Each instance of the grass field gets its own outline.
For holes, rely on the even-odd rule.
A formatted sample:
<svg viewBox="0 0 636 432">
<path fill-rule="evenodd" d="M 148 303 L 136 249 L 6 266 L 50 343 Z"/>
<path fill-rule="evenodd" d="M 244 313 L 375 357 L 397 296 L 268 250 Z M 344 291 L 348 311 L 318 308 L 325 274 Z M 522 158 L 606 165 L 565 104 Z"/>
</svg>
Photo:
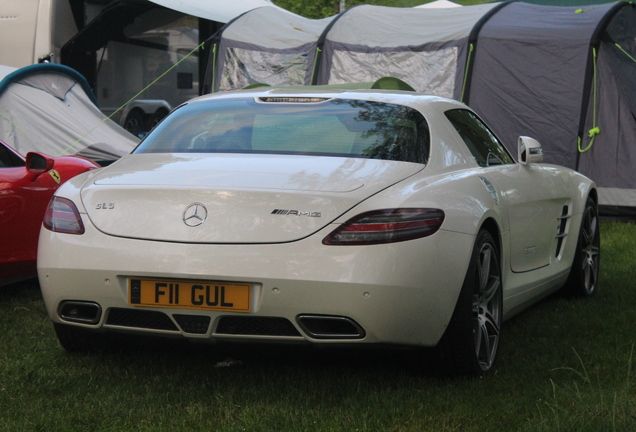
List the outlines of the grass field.
<svg viewBox="0 0 636 432">
<path fill-rule="evenodd" d="M 280 349 L 271 347 L 241 348 L 237 347 L 191 348 L 174 345 L 109 354 L 69 355 L 59 346 L 46 315 L 37 284 L 0 288 L 0 431 L 430 431 L 636 431 L 636 350 L 636 224 L 602 221 L 602 272 L 599 292 L 589 300 L 571 300 L 554 295 L 506 323 L 498 363 L 493 373 L 483 378 L 441 378 L 408 352 Z M 214 367 L 229 357 L 242 361 L 242 365 Z"/>
</svg>

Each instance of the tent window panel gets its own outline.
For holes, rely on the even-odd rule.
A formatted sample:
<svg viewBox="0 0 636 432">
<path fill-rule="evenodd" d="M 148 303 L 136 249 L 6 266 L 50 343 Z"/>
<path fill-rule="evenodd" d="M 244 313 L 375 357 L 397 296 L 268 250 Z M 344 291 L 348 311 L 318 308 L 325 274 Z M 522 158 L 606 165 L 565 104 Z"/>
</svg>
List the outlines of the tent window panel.
<svg viewBox="0 0 636 432">
<path fill-rule="evenodd" d="M 444 113 L 462 139 L 478 164 L 483 167 L 495 165 L 508 164 L 514 163 L 514 161 L 503 145 L 483 121 L 470 111 L 463 109 L 454 109 Z"/>
<path fill-rule="evenodd" d="M 307 67 L 307 52 L 288 54 L 274 53 L 236 48 L 227 48 L 225 55 L 225 59 L 218 90 L 224 91 L 239 89 L 251 84 L 258 83 L 268 84 L 272 86 L 282 86 L 303 85 Z"/>
<path fill-rule="evenodd" d="M 453 47 L 440 50 L 415 52 L 411 51 L 377 52 L 366 53 L 349 51 L 337 50 L 333 52 L 329 84 L 340 84 L 354 82 L 371 82 L 386 76 L 391 76 L 404 80 L 419 92 L 444 97 L 453 98 L 458 57 L 458 47 Z"/>
</svg>

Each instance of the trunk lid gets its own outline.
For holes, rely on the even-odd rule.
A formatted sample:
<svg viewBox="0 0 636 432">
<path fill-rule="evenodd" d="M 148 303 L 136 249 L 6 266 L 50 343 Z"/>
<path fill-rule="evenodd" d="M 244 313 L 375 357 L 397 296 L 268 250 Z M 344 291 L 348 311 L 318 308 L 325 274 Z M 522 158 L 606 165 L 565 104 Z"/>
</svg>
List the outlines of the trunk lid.
<svg viewBox="0 0 636 432">
<path fill-rule="evenodd" d="M 311 235 L 366 198 L 423 169 L 423 165 L 412 163 L 354 158 L 272 155 L 218 154 L 133 154 L 102 170 L 82 191 L 82 200 L 91 221 L 100 231 L 113 236 L 148 240 L 195 243 L 273 243 L 294 241 Z"/>
</svg>

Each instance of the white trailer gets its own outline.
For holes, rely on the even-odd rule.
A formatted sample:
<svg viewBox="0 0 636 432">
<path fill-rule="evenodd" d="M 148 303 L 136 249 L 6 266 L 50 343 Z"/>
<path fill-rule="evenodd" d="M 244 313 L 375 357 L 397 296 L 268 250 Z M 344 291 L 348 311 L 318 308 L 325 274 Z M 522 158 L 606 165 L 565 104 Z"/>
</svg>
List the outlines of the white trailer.
<svg viewBox="0 0 636 432">
<path fill-rule="evenodd" d="M 22 67 L 41 62 L 63 63 L 84 75 L 94 92 L 103 112 L 135 135 L 142 135 L 177 105 L 199 94 L 200 89 L 199 76 L 204 72 L 206 51 L 197 47 L 232 18 L 253 8 L 262 6 L 277 7 L 268 0 L 245 0 L 231 2 L 226 0 L 0 0 L 0 65 Z"/>
<path fill-rule="evenodd" d="M 61 47 L 79 32 L 68 0 L 0 0 L 0 64 L 18 68 L 41 62 L 59 62 Z"/>
</svg>

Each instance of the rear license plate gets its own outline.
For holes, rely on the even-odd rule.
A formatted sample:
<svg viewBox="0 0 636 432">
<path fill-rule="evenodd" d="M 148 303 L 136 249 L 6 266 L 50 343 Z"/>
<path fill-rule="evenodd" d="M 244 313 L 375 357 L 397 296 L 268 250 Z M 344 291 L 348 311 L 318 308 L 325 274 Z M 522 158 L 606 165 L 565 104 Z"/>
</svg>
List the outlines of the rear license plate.
<svg viewBox="0 0 636 432">
<path fill-rule="evenodd" d="M 244 312 L 250 312 L 250 284 L 229 283 L 214 281 L 198 281 L 154 279 L 130 278 L 129 283 L 129 304 L 133 306 L 146 306 L 191 309 L 218 310 Z"/>
</svg>

